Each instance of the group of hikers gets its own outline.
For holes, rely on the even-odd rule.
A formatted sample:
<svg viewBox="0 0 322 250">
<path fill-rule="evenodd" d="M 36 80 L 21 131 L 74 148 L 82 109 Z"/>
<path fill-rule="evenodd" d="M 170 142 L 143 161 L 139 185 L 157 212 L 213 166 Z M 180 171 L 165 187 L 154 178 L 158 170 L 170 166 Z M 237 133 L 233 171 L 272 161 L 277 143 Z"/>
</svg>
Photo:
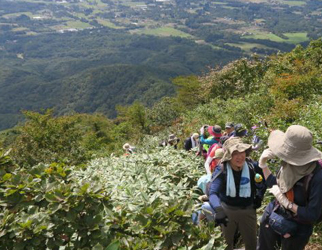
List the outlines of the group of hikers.
<svg viewBox="0 0 322 250">
<path fill-rule="evenodd" d="M 263 141 L 253 132 L 252 144 L 245 143 L 244 138 L 248 132 L 244 126 L 227 122 L 224 131 L 217 125 L 200 127 L 200 133 L 194 133 L 184 141 L 184 148 L 189 151 L 194 148 L 205 160 L 205 173 L 198 181 L 198 185 L 204 194 L 199 198 L 202 202 L 201 209 L 192 216 L 194 224 L 198 224 L 202 221 L 214 221 L 216 225 L 220 226 L 227 245 L 227 250 L 233 250 L 237 240 L 241 237 L 246 250 L 303 250 L 307 244 L 312 233 L 314 224 L 320 220 L 322 208 L 322 153 L 313 146 L 313 137 L 311 132 L 305 127 L 298 125 L 292 125 L 284 132 L 277 130 L 271 130 L 268 140 L 268 147 L 264 149 Z M 275 197 L 266 207 L 260 221 L 260 225 L 258 230 L 256 210 L 261 206 L 264 195 L 267 190 Z M 280 159 L 280 167 L 275 176 L 270 169 L 270 159 Z M 261 155 L 258 161 L 251 160 L 250 153 L 256 149 Z M 252 131 L 256 130 L 258 126 L 253 126 Z"/>
</svg>

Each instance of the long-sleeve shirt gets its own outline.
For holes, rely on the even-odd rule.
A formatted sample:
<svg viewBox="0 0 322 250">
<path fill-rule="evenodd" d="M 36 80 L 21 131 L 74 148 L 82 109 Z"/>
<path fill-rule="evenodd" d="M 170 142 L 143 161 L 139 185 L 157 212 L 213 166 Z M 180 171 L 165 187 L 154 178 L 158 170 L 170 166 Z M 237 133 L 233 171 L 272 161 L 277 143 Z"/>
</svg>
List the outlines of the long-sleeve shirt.
<svg viewBox="0 0 322 250">
<path fill-rule="evenodd" d="M 212 136 L 207 138 L 206 140 L 204 137 L 204 135 L 200 135 L 200 143 L 203 144 L 211 145 L 215 143 L 218 143 L 218 140 L 214 139 L 216 138 Z"/>
<path fill-rule="evenodd" d="M 243 208 L 253 205 L 254 197 L 256 193 L 256 188 L 254 179 L 255 177 L 255 172 L 262 174 L 262 170 L 258 166 L 257 162 L 252 162 L 254 170 L 250 169 L 251 191 L 251 197 L 246 198 L 242 197 L 239 197 L 239 192 L 240 182 L 242 171 L 233 171 L 234 178 L 236 189 L 236 197 L 231 197 L 226 195 L 226 180 L 227 176 L 225 171 L 218 175 L 216 179 L 211 183 L 209 193 L 209 202 L 213 208 L 220 206 L 222 201 L 228 205 Z M 224 167 L 219 165 L 216 168 L 213 174 L 213 177 L 217 175 L 221 171 L 221 167 Z M 263 184 L 262 192 L 265 192 L 266 188 L 265 184 Z"/>
<path fill-rule="evenodd" d="M 294 202 L 298 207 L 297 214 L 297 218 L 301 221 L 308 223 L 313 223 L 317 221 L 321 214 L 322 208 L 322 170 L 318 170 L 314 175 L 310 181 L 308 190 L 305 196 L 305 191 L 303 185 L 304 177 L 294 184 L 293 188 L 294 194 Z M 267 187 L 271 187 L 276 184 L 276 177 L 270 174 L 266 181 Z"/>
</svg>

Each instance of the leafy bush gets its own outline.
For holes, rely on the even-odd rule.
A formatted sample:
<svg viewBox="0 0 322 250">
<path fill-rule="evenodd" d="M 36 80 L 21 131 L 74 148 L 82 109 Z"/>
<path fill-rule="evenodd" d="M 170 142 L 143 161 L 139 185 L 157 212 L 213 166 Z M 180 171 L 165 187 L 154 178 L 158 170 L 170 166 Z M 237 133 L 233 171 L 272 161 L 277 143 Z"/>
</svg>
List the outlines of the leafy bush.
<svg viewBox="0 0 322 250">
<path fill-rule="evenodd" d="M 145 153 L 139 154 L 134 154 L 129 157 L 94 159 L 85 170 L 75 172 L 75 178 L 93 183 L 99 183 L 105 190 L 109 190 L 113 207 L 113 215 L 118 219 L 114 224 L 119 233 L 119 238 L 122 248 L 129 249 L 197 249 L 208 244 L 219 248 L 224 246 L 221 238 L 219 229 L 212 226 L 200 228 L 192 224 L 191 216 L 197 203 L 196 183 L 203 168 L 201 160 L 192 154 L 166 147 L 158 150 L 153 149 Z M 215 242 L 209 242 L 212 236 L 216 238 Z"/>
<path fill-rule="evenodd" d="M 81 163 L 88 158 L 84 149 L 81 145 L 81 139 L 82 137 L 80 131 L 75 128 L 76 122 L 68 117 L 53 118 L 53 110 L 48 110 L 43 114 L 29 111 L 25 111 L 24 113 L 27 119 L 26 124 L 20 128 L 20 134 L 12 145 L 13 149 L 13 158 L 18 164 L 26 166 L 32 166 L 41 162 L 45 163 L 58 162 L 63 162 L 69 164 L 77 164 Z"/>
<path fill-rule="evenodd" d="M 60 246 L 65 246 L 65 249 L 102 249 L 112 244 L 113 236 L 109 227 L 114 224 L 103 223 L 102 219 L 105 214 L 106 209 L 110 209 L 109 197 L 106 191 L 98 185 L 73 181 L 72 176 L 72 170 L 61 164 L 57 164 L 45 165 L 41 164 L 31 168 L 26 169 L 22 168 L 9 169 L 7 164 L 3 163 L 5 157 L 1 157 L 1 170 L 0 193 L 1 204 L 0 215 L 0 241 L 1 249 L 59 249 Z"/>
<path fill-rule="evenodd" d="M 12 163 L 7 156 L 0 157 L 1 168 L 0 185 L 0 244 L 3 249 L 60 249 L 59 247 L 66 249 L 169 249 L 225 249 L 220 230 L 213 225 L 198 227 L 192 224 L 191 216 L 193 211 L 198 208 L 196 182 L 203 167 L 200 159 L 184 151 L 177 151 L 171 148 L 153 149 L 148 152 L 119 158 L 113 157 L 93 160 L 86 169 L 79 169 L 75 167 L 68 167 L 61 163 L 41 164 L 26 168 L 12 167 Z"/>
</svg>

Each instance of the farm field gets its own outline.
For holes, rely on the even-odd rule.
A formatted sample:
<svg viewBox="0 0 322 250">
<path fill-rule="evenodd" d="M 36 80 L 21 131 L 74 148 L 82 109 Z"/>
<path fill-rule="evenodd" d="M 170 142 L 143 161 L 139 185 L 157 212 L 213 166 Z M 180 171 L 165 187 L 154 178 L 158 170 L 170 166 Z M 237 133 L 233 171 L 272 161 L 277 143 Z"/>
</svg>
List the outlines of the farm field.
<svg viewBox="0 0 322 250">
<path fill-rule="evenodd" d="M 174 28 L 170 27 L 159 27 L 161 28 L 150 29 L 146 29 L 137 31 L 136 33 L 138 34 L 142 34 L 160 36 L 176 36 L 184 38 L 191 38 L 191 35 L 188 34 Z"/>
<path fill-rule="evenodd" d="M 64 0 L 18 0 L 21 6 L 6 10 L 3 6 L 0 15 L 1 22 L 5 25 L 14 25 L 11 31 L 18 35 L 29 35 L 40 34 L 44 32 L 66 30 L 83 30 L 89 28 L 98 29 L 102 27 L 118 30 L 122 30 L 131 34 L 146 34 L 159 37 L 168 36 L 176 36 L 196 41 L 203 40 L 214 48 L 220 47 L 224 50 L 223 44 L 237 43 L 239 48 L 248 53 L 250 48 L 268 48 L 272 50 L 290 50 L 298 43 L 306 43 L 312 38 L 322 34 L 322 25 L 319 21 L 322 17 L 322 13 L 316 10 L 322 9 L 322 3 L 317 2 L 295 1 L 281 0 L 277 1 L 257 0 L 250 1 L 240 0 L 238 4 L 225 1 L 182 2 L 180 6 L 173 1 L 145 2 L 141 1 L 119 0 L 106 1 L 102 0 L 84 0 L 80 1 Z M 209 40 L 208 35 L 216 35 L 226 33 L 223 39 Z M 313 32 L 306 29 L 313 25 L 317 25 Z M 252 39 L 251 44 L 247 45 L 245 39 Z M 286 43 L 290 46 L 279 45 L 279 43 Z M 294 24 L 294 20 L 298 20 L 297 25 Z M 283 34 L 283 38 L 276 34 Z M 283 25 L 278 24 L 283 21 Z"/>
<path fill-rule="evenodd" d="M 289 38 L 288 39 L 284 39 L 274 34 L 260 31 L 256 31 L 251 35 L 242 36 L 247 39 L 247 38 L 258 39 L 264 39 L 276 42 L 284 42 L 293 44 L 297 44 L 303 42 L 308 41 L 307 33 L 303 32 L 291 33 L 286 33 L 282 34 L 284 35 Z"/>
</svg>

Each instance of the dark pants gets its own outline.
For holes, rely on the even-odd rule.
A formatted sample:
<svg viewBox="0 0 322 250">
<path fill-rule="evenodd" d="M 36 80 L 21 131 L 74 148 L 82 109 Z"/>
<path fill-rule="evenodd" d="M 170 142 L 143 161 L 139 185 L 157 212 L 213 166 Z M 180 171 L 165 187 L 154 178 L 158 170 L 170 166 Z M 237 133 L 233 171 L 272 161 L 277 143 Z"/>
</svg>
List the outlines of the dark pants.
<svg viewBox="0 0 322 250">
<path fill-rule="evenodd" d="M 302 225 L 304 226 L 299 225 L 298 234 L 294 236 L 288 237 L 290 238 L 285 238 L 274 231 L 268 224 L 268 217 L 272 208 L 272 204 L 269 204 L 265 211 L 261 220 L 258 239 L 257 250 L 276 250 L 280 249 L 285 250 L 304 250 L 305 247 L 309 240 L 312 230 L 310 225 Z"/>
<path fill-rule="evenodd" d="M 233 250 L 234 245 L 234 241 L 236 234 L 237 229 L 240 233 L 242 238 L 245 245 L 245 250 L 256 250 L 256 231 L 257 223 L 256 214 L 256 210 L 251 206 L 248 208 L 244 209 L 236 207 L 232 207 L 222 203 L 222 206 L 229 220 L 227 226 L 222 226 L 223 234 L 227 244 L 226 250 Z"/>
</svg>

